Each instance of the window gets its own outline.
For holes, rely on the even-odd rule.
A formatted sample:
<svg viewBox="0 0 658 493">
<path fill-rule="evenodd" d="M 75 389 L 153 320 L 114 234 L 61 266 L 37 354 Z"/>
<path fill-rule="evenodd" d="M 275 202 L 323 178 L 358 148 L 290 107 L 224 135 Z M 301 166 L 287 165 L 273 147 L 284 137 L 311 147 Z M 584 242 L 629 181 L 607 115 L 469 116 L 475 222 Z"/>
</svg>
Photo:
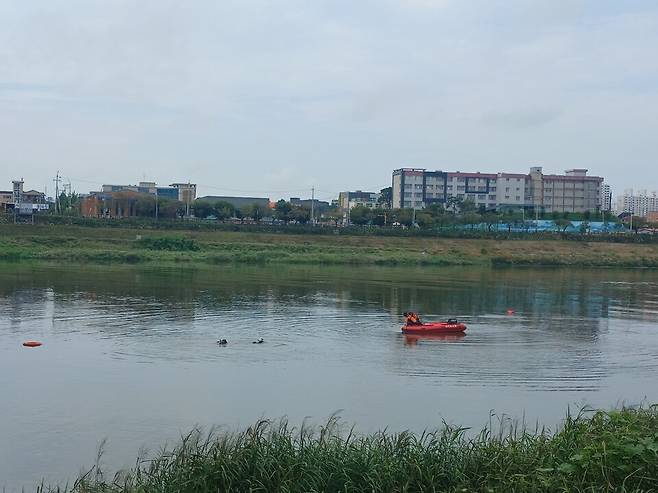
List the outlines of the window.
<svg viewBox="0 0 658 493">
<path fill-rule="evenodd" d="M 489 195 L 489 200 L 494 200 L 496 199 L 496 195 Z"/>
<path fill-rule="evenodd" d="M 411 192 L 405 192 L 404 194 L 404 198 L 407 199 L 407 198 L 411 198 L 412 195 Z"/>
<path fill-rule="evenodd" d="M 493 192 L 497 191 L 496 190 L 496 187 L 494 186 L 489 189 Z"/>
<path fill-rule="evenodd" d="M 510 188 L 508 187 L 506 187 L 505 191 L 508 192 L 510 191 Z"/>
<path fill-rule="evenodd" d="M 516 201 L 520 201 L 521 197 L 520 196 L 516 196 Z"/>
<path fill-rule="evenodd" d="M 411 189 L 412 187 L 412 185 L 407 183 L 404 186 L 405 189 Z"/>
<path fill-rule="evenodd" d="M 506 194 L 505 199 L 509 200 L 511 198 L 509 197 L 511 196 L 507 195 Z"/>
<path fill-rule="evenodd" d="M 457 189 L 459 191 L 465 191 L 465 186 L 458 186 Z"/>
</svg>

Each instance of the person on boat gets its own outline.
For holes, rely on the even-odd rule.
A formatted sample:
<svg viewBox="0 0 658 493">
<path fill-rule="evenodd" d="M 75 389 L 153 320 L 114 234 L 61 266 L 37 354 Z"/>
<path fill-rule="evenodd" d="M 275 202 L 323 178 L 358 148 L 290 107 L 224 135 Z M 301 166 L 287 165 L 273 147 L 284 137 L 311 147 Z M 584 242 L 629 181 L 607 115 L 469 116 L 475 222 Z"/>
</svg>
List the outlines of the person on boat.
<svg viewBox="0 0 658 493">
<path fill-rule="evenodd" d="M 422 325 L 422 323 L 418 315 L 413 312 L 406 312 L 403 314 L 405 318 L 405 325 L 409 325 L 413 326 L 418 325 Z"/>
</svg>

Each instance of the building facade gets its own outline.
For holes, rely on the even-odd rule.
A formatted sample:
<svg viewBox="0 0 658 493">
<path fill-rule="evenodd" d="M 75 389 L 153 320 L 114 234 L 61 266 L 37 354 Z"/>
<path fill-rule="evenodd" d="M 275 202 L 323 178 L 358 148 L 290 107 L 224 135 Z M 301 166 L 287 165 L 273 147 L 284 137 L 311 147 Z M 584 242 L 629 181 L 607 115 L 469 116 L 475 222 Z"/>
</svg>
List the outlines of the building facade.
<svg viewBox="0 0 658 493">
<path fill-rule="evenodd" d="M 532 167 L 529 174 L 499 173 L 473 173 L 430 171 L 419 168 L 404 168 L 393 171 L 392 180 L 393 208 L 413 208 L 418 209 L 436 204 L 449 205 L 451 199 L 471 200 L 477 207 L 487 209 L 524 208 L 535 208 L 550 212 L 576 212 L 595 211 L 600 208 L 602 178 L 587 175 L 587 170 L 577 169 L 567 171 L 565 175 L 544 175 L 541 167 Z"/>
<path fill-rule="evenodd" d="M 291 197 L 289 201 L 291 205 L 299 207 L 310 209 L 312 208 L 315 212 L 322 212 L 326 210 L 330 207 L 330 202 L 324 201 L 317 199 L 302 199 L 298 197 Z"/>
<path fill-rule="evenodd" d="M 612 211 L 613 198 L 611 186 L 608 184 L 602 184 L 601 201 L 601 211 L 608 212 Z"/>
<path fill-rule="evenodd" d="M 155 182 L 140 182 L 136 185 L 119 185 L 103 184 L 100 192 L 105 193 L 130 192 L 147 194 L 156 196 L 160 199 L 168 199 L 177 200 L 186 203 L 192 203 L 196 198 L 196 191 L 197 185 L 192 183 L 174 183 L 166 187 L 157 186 Z"/>
<path fill-rule="evenodd" d="M 370 208 L 375 208 L 380 206 L 379 201 L 381 193 L 358 191 L 347 191 L 339 193 L 338 205 L 344 212 L 358 206 L 362 206 Z"/>
<path fill-rule="evenodd" d="M 618 214 L 626 213 L 631 214 L 634 216 L 646 217 L 650 212 L 658 212 L 658 194 L 656 191 L 650 192 L 643 190 L 635 192 L 631 189 L 627 189 L 617 198 L 616 203 L 615 212 Z"/>
<path fill-rule="evenodd" d="M 40 211 L 48 210 L 50 206 L 46 198 L 45 193 L 34 190 L 24 191 L 24 182 L 22 179 L 12 181 L 12 190 L 0 191 L 0 210 L 12 210 L 21 211 L 21 213 L 29 214 Z"/>
</svg>

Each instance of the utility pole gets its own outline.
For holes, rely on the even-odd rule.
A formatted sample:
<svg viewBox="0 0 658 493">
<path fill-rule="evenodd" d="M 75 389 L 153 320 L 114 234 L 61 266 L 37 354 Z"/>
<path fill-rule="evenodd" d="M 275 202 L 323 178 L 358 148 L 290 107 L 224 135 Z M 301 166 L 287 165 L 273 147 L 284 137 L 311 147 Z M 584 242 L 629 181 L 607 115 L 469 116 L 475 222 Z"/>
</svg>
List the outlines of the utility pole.
<svg viewBox="0 0 658 493">
<path fill-rule="evenodd" d="M 158 192 L 157 187 L 156 185 L 155 192 L 155 216 L 156 222 L 158 219 Z"/>
<path fill-rule="evenodd" d="M 59 169 L 56 174 L 56 177 L 54 181 L 55 183 L 55 196 L 56 214 L 59 214 L 60 210 L 59 199 L 59 181 L 60 183 Z"/>
<path fill-rule="evenodd" d="M 314 209 L 314 186 L 312 189 L 311 209 L 311 223 L 314 227 L 315 224 Z"/>
</svg>

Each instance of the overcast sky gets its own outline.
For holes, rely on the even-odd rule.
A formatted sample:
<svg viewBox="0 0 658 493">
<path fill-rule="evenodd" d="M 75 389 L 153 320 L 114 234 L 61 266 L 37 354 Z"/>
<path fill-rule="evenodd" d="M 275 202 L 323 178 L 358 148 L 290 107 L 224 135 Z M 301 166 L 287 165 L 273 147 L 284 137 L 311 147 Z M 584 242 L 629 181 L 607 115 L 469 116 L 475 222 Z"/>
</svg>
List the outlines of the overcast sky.
<svg viewBox="0 0 658 493">
<path fill-rule="evenodd" d="M 531 165 L 542 165 L 549 173 L 582 166 L 605 178 L 616 188 L 658 188 L 658 3 L 654 0 L 238 0 L 188 1 L 0 0 L 0 189 L 9 189 L 12 178 L 25 177 L 26 187 L 51 190 L 57 169 L 80 192 L 98 189 L 102 183 L 134 183 L 144 179 L 164 184 L 189 180 L 199 184 L 201 194 L 265 195 L 273 198 L 309 195 L 312 185 L 325 200 L 343 189 L 377 189 L 390 184 L 392 169 L 411 166 L 450 171 L 525 172 Z"/>
</svg>

